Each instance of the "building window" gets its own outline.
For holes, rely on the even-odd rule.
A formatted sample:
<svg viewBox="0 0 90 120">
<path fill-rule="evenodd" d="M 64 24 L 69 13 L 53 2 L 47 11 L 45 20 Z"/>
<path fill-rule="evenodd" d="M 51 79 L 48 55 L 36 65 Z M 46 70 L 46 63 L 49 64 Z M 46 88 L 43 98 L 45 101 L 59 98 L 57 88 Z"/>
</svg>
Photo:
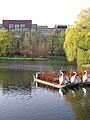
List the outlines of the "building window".
<svg viewBox="0 0 90 120">
<path fill-rule="evenodd" d="M 25 28 L 25 31 L 30 31 L 30 28 Z"/>
<path fill-rule="evenodd" d="M 20 28 L 25 28 L 25 24 L 20 24 Z"/>
<path fill-rule="evenodd" d="M 19 29 L 19 24 L 15 24 L 15 29 Z"/>
<path fill-rule="evenodd" d="M 9 30 L 10 30 L 14 29 L 14 24 L 9 24 Z"/>
</svg>

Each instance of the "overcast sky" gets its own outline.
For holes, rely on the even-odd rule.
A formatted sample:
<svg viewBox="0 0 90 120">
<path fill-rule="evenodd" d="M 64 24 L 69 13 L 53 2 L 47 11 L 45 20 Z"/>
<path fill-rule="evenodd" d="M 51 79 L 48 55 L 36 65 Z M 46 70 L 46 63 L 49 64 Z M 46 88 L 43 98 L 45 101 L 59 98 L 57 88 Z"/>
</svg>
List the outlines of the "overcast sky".
<svg viewBox="0 0 90 120">
<path fill-rule="evenodd" d="M 54 27 L 55 24 L 72 25 L 76 19 L 77 15 L 79 14 L 80 10 L 86 9 L 90 7 L 90 0 L 0 0 L 0 22 L 1 24 L 3 19 L 5 20 L 9 19 L 10 20 L 32 20 L 33 25 L 34 24 L 43 25 L 48 25 L 50 27 Z"/>
</svg>

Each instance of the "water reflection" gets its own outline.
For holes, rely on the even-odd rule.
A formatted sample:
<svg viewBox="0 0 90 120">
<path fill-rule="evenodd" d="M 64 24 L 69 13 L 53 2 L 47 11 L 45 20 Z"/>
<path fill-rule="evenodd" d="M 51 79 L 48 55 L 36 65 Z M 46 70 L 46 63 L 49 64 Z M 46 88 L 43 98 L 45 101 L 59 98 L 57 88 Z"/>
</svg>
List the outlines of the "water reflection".
<svg viewBox="0 0 90 120">
<path fill-rule="evenodd" d="M 76 91 L 72 90 L 71 91 L 73 95 L 73 97 L 77 96 L 75 94 L 75 92 Z"/>
<path fill-rule="evenodd" d="M 86 119 L 88 120 L 88 117 L 90 117 L 89 113 L 90 105 L 90 88 L 89 86 L 85 87 L 84 86 L 84 90 L 83 87 L 79 87 L 70 89 L 58 89 L 60 90 L 56 89 L 52 88 L 53 87 L 44 86 L 39 84 L 38 88 L 43 88 L 53 92 L 54 94 L 55 92 L 59 94 L 61 100 L 63 101 L 63 99 L 64 99 L 66 103 L 72 107 L 72 110 L 75 114 L 77 120 L 86 120 Z"/>
<path fill-rule="evenodd" d="M 63 96 L 63 92 L 62 89 L 59 89 L 59 93 L 61 98 L 62 99 L 64 95 Z"/>
<path fill-rule="evenodd" d="M 31 75 L 32 74 L 31 72 L 26 70 L 27 71 L 21 70 L 13 70 L 7 69 L 9 70 L 5 69 L 0 69 L 0 86 L 1 96 L 5 96 L 5 98 L 10 98 L 10 96 L 11 96 L 17 99 L 23 99 L 21 100 L 30 99 L 32 98 L 31 92 L 32 94 L 32 83 L 33 79 Z"/>
<path fill-rule="evenodd" d="M 49 61 L 50 62 L 45 62 L 44 60 L 43 64 L 41 61 L 35 62 L 25 61 L 27 62 L 18 61 L 20 62 L 14 61 L 9 61 L 9 63 L 7 62 L 3 62 L 0 66 L 1 70 L 0 68 L 0 118 L 2 117 L 3 119 L 1 120 L 8 120 L 12 119 L 11 113 L 14 117 L 13 118 L 20 120 L 24 119 L 27 120 L 32 119 L 38 120 L 43 118 L 43 120 L 47 119 L 50 120 L 55 120 L 59 119 L 64 120 L 68 119 L 70 120 L 74 119 L 79 120 L 88 120 L 90 117 L 89 110 L 90 112 L 90 88 L 89 86 L 82 88 L 84 87 L 78 87 L 62 89 L 56 89 L 48 86 L 37 84 L 39 85 L 35 85 L 33 82 L 32 74 L 36 71 L 38 71 L 40 70 L 40 66 L 43 66 L 43 70 L 48 69 L 48 67 L 54 66 L 54 69 L 58 70 L 56 71 L 60 70 L 60 66 L 59 61 L 56 63 Z M 5 119 L 5 114 L 3 114 L 5 111 L 6 109 L 7 115 Z M 68 63 L 64 64 L 66 62 L 64 61 L 62 65 L 65 65 Z M 62 68 L 67 67 L 65 66 Z M 69 67 L 68 65 L 67 70 Z M 23 103 L 24 101 L 24 105 Z"/>
<path fill-rule="evenodd" d="M 64 70 L 71 69 L 71 65 L 72 66 L 72 70 L 76 70 L 76 63 L 74 62 L 72 63 L 71 61 L 71 63 L 66 60 L 66 59 L 62 59 L 60 60 L 56 60 L 42 61 L 33 61 L 25 60 L 27 61 L 23 60 L 25 61 L 21 60 L 17 61 L 19 60 L 6 60 L 8 61 L 4 60 L 1 60 L 0 63 L 0 67 L 1 69 L 5 69 L 20 70 L 24 70 L 37 71 L 41 71 L 39 70 L 45 71 L 49 69 L 58 70 L 59 72 L 60 69 Z"/>
<path fill-rule="evenodd" d="M 88 93 L 89 91 L 90 93 L 90 86 L 83 87 L 77 86 L 68 88 L 58 89 L 45 85 L 35 82 L 34 84 L 37 89 L 39 88 L 43 88 L 48 90 L 51 91 L 59 93 L 61 99 L 63 99 L 63 98 L 68 96 L 68 94 L 71 95 L 73 98 L 77 97 L 80 93 L 82 97 L 85 97 Z M 87 91 L 88 91 L 88 92 L 87 93 Z"/>
<path fill-rule="evenodd" d="M 86 87 L 81 87 L 77 90 L 79 91 L 74 91 L 74 96 L 73 93 L 69 91 L 69 93 L 65 96 L 65 100 L 72 106 L 72 109 L 76 116 L 76 119 L 79 120 L 86 120 L 87 119 L 88 120 L 90 117 L 89 111 L 90 107 L 90 87 L 88 86 Z"/>
<path fill-rule="evenodd" d="M 82 87 L 83 93 L 84 91 L 84 96 L 86 96 L 86 88 Z"/>
<path fill-rule="evenodd" d="M 36 88 L 38 88 L 38 83 L 36 81 L 35 84 Z"/>
</svg>

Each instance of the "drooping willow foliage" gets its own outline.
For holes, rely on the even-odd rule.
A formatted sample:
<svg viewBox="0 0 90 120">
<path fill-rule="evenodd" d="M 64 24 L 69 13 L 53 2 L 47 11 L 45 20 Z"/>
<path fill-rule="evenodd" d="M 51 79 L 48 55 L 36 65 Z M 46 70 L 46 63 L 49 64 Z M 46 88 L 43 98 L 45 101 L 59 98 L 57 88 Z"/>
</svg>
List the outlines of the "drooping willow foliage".
<svg viewBox="0 0 90 120">
<path fill-rule="evenodd" d="M 77 22 L 74 23 L 76 24 L 72 27 L 67 28 L 66 33 L 66 35 L 64 45 L 64 49 L 66 53 L 67 59 L 70 61 L 74 61 L 75 58 L 77 60 L 77 64 L 79 67 L 83 64 L 89 64 L 90 62 L 90 8 L 89 8 L 85 10 L 82 10 L 78 16 L 77 17 Z"/>
</svg>

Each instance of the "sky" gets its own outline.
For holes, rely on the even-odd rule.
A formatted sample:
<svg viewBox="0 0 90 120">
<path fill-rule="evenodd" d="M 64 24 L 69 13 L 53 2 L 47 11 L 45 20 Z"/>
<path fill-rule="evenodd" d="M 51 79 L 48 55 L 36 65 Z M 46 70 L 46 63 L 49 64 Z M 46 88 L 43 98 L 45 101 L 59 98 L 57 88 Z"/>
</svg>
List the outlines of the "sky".
<svg viewBox="0 0 90 120">
<path fill-rule="evenodd" d="M 43 25 L 47 25 L 49 27 L 53 27 L 56 25 L 54 24 L 61 25 L 73 25 L 75 20 L 77 19 L 77 15 L 79 14 L 81 10 L 86 9 L 90 7 L 90 0 L 0 0 L 0 23 L 2 23 L 2 20 L 32 20 L 33 25 L 34 24 Z"/>
</svg>

